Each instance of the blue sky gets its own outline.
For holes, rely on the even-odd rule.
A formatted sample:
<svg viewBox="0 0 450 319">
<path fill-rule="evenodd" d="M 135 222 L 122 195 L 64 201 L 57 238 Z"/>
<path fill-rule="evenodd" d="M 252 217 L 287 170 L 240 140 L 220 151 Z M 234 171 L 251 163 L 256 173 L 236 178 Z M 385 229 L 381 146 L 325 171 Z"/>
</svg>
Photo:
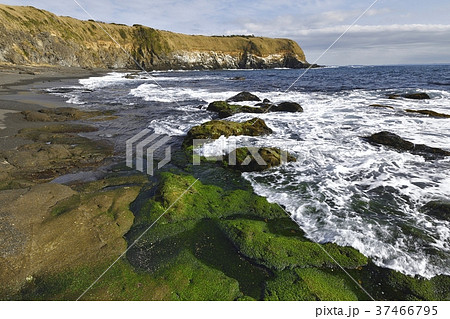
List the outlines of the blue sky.
<svg viewBox="0 0 450 319">
<path fill-rule="evenodd" d="M 255 1 L 233 0 L 229 1 L 219 0 L 129 0 L 125 1 L 113 0 L 100 0 L 94 1 L 78 0 L 94 18 L 103 21 L 130 24 L 141 24 L 160 29 L 189 34 L 222 35 L 237 34 L 251 34 L 262 36 L 290 38 L 298 42 L 304 50 L 309 62 L 314 62 L 355 20 L 364 11 L 372 4 L 375 0 L 269 0 Z M 380 0 L 316 63 L 330 65 L 367 64 L 450 63 L 450 0 Z M 14 5 L 30 5 L 62 15 L 72 16 L 81 19 L 90 19 L 72 0 L 61 0 L 57 2 L 53 0 L 1 0 L 2 3 Z"/>
</svg>

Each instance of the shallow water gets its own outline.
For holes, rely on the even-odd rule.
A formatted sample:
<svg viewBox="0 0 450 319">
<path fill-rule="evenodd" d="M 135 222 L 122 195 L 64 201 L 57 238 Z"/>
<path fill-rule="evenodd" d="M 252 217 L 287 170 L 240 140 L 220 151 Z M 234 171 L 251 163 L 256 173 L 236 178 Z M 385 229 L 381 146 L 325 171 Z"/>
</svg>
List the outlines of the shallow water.
<svg viewBox="0 0 450 319">
<path fill-rule="evenodd" d="M 181 138 L 193 126 L 212 119 L 216 116 L 205 109 L 209 102 L 226 99 L 243 90 L 251 91 L 262 99 L 267 98 L 274 102 L 293 101 L 301 103 L 305 113 L 270 113 L 259 115 L 275 132 L 265 137 L 243 137 L 233 138 L 237 145 L 276 146 L 289 150 L 298 160 L 292 163 L 260 173 L 245 173 L 244 177 L 252 183 L 256 193 L 284 206 L 293 216 L 310 239 L 319 242 L 331 242 L 352 246 L 373 259 L 379 265 L 395 269 L 411 275 L 418 274 L 429 278 L 437 274 L 450 274 L 450 223 L 424 214 L 419 209 L 430 200 L 450 199 L 450 159 L 425 161 L 423 157 L 373 146 L 360 138 L 386 129 L 410 141 L 450 150 L 450 119 L 438 119 L 416 114 L 406 113 L 403 109 L 425 109 L 450 114 L 450 66 L 435 66 L 341 67 L 309 70 L 289 91 L 284 92 L 304 70 L 258 70 L 183 72 L 156 72 L 130 79 L 119 73 L 112 73 L 105 77 L 80 80 L 80 85 L 75 90 L 57 94 L 65 96 L 69 102 L 90 109 L 113 109 L 125 116 L 106 125 L 102 132 L 119 146 L 137 131 L 149 126 L 157 133 Z M 388 100 L 387 94 L 425 92 L 431 96 L 432 100 Z M 204 148 L 206 154 L 217 155 L 228 152 L 230 139 L 222 138 Z M 242 121 L 252 118 L 255 114 L 238 114 L 228 119 Z M 390 105 L 395 109 L 369 107 L 374 103 Z M 230 80 L 235 77 L 246 77 L 244 81 Z"/>
</svg>

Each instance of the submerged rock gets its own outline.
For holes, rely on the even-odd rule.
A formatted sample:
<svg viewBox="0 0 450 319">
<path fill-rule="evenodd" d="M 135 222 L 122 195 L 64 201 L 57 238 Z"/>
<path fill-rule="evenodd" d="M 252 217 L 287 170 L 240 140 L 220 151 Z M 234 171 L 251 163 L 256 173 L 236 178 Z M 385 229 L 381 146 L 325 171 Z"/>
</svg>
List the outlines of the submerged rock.
<svg viewBox="0 0 450 319">
<path fill-rule="evenodd" d="M 431 117 L 442 118 L 450 118 L 450 115 L 448 114 L 439 113 L 434 111 L 428 110 L 420 110 L 406 109 L 405 112 L 410 113 L 415 113 L 420 114 L 427 115 Z"/>
<path fill-rule="evenodd" d="M 430 147 L 422 144 L 415 144 L 411 142 L 407 141 L 403 139 L 399 136 L 391 132 L 383 131 L 364 138 L 370 143 L 376 145 L 382 145 L 387 146 L 394 149 L 398 151 L 406 151 L 416 155 L 420 155 L 428 159 L 436 159 L 441 158 L 445 156 L 449 156 L 450 152 L 437 148 Z"/>
<path fill-rule="evenodd" d="M 385 108 L 394 109 L 394 107 L 386 105 L 378 104 L 372 104 L 369 106 L 379 108 Z"/>
<path fill-rule="evenodd" d="M 412 93 L 410 94 L 399 94 L 401 95 L 395 94 L 388 95 L 389 99 L 407 98 L 405 99 L 414 99 L 418 100 L 431 99 L 431 97 L 426 93 Z"/>
<path fill-rule="evenodd" d="M 183 143 L 186 147 L 195 139 L 218 139 L 221 135 L 226 137 L 233 136 L 245 135 L 252 136 L 260 136 L 270 134 L 272 133 L 272 129 L 270 129 L 262 119 L 254 118 L 242 123 L 223 120 L 213 120 L 194 127 L 189 131 Z"/>
<path fill-rule="evenodd" d="M 296 158 L 289 154 L 289 153 L 278 148 L 265 147 L 261 148 L 253 147 L 243 147 L 235 150 L 229 154 L 225 163 L 228 167 L 232 167 L 244 172 L 261 171 L 281 165 L 284 163 L 296 161 Z"/>
<path fill-rule="evenodd" d="M 444 220 L 450 221 L 450 201 L 448 200 L 442 200 L 440 201 L 432 201 L 428 203 L 424 206 L 422 207 L 422 211 L 427 214 L 435 217 L 439 219 Z"/>
<path fill-rule="evenodd" d="M 235 105 L 230 104 L 225 101 L 217 101 L 210 103 L 207 108 L 208 112 L 209 111 L 217 112 L 220 118 L 225 118 L 233 115 L 239 113 L 263 113 L 264 109 L 263 108 L 251 107 L 249 106 Z"/>
<path fill-rule="evenodd" d="M 228 99 L 227 101 L 231 102 L 235 102 L 252 101 L 261 101 L 260 98 L 253 94 L 249 92 L 244 91 Z"/>
</svg>

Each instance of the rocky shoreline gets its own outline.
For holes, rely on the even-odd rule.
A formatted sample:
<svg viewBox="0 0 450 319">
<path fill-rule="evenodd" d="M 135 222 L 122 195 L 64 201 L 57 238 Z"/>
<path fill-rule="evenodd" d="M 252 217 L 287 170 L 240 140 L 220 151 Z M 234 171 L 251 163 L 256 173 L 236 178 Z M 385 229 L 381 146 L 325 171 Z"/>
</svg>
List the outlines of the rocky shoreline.
<svg viewBox="0 0 450 319">
<path fill-rule="evenodd" d="M 93 281 L 167 209 L 172 207 L 101 280 L 84 295 L 83 300 L 370 300 L 371 296 L 377 300 L 449 300 L 449 276 L 437 276 L 430 280 L 410 277 L 395 271 L 378 267 L 355 249 L 331 244 L 317 244 L 308 240 L 295 222 L 289 218 L 282 208 L 253 193 L 250 185 L 240 175 L 240 169 L 232 169 L 225 163 L 204 163 L 200 166 L 193 166 L 189 147 L 174 150 L 172 164 L 158 172 L 156 179 L 129 169 L 124 165 L 123 156 L 108 143 L 79 136 L 80 132 L 95 131 L 97 121 L 115 121 L 114 114 L 85 112 L 75 109 L 63 108 L 57 103 L 51 108 L 23 103 L 10 97 L 19 94 L 11 84 L 2 84 L 1 105 L 20 112 L 8 113 L 4 124 L 6 128 L 0 131 L 2 142 L 0 150 L 0 224 L 2 255 L 0 261 L 2 269 L 0 300 L 73 300 L 78 298 Z M 191 129 L 184 145 L 194 138 L 216 138 L 224 134 L 270 134 L 271 130 L 262 120 L 254 119 L 252 123 L 259 121 L 255 131 L 246 131 L 245 124 L 216 120 Z M 92 170 L 100 166 L 105 167 L 103 174 L 92 181 L 70 183 L 66 185 L 51 182 L 54 178 L 69 173 Z M 267 149 L 260 153 L 274 165 L 280 165 L 280 150 Z M 243 149 L 235 156 L 240 164 L 250 150 Z M 352 281 L 333 260 L 338 262 L 357 282 Z M 430 205 L 429 210 L 443 207 L 436 203 Z M 35 75 L 31 81 L 35 83 L 44 79 Z M 175 202 L 190 185 L 189 191 L 179 201 Z M 268 168 L 249 165 L 254 169 Z M 11 123 L 19 123 L 13 127 L 7 127 Z"/>
</svg>

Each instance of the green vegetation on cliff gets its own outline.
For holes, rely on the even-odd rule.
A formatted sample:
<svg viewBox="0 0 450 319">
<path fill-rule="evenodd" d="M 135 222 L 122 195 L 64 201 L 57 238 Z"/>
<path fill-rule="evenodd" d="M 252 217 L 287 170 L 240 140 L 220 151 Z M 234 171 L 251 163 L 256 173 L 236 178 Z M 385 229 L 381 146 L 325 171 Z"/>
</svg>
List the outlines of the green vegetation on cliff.
<svg viewBox="0 0 450 319">
<path fill-rule="evenodd" d="M 261 68 L 284 67 L 300 68 L 308 66 L 302 49 L 293 40 L 243 36 L 223 37 L 212 37 L 196 35 L 187 35 L 157 30 L 139 25 L 130 26 L 92 21 L 83 21 L 68 17 L 59 17 L 49 12 L 30 7 L 0 5 L 0 32 L 2 36 L 0 43 L 0 62 L 7 62 L 17 64 L 40 64 L 85 67 L 92 68 L 136 68 L 135 62 L 105 33 L 107 32 L 142 66 L 148 69 L 206 69 L 229 68 Z"/>
</svg>

